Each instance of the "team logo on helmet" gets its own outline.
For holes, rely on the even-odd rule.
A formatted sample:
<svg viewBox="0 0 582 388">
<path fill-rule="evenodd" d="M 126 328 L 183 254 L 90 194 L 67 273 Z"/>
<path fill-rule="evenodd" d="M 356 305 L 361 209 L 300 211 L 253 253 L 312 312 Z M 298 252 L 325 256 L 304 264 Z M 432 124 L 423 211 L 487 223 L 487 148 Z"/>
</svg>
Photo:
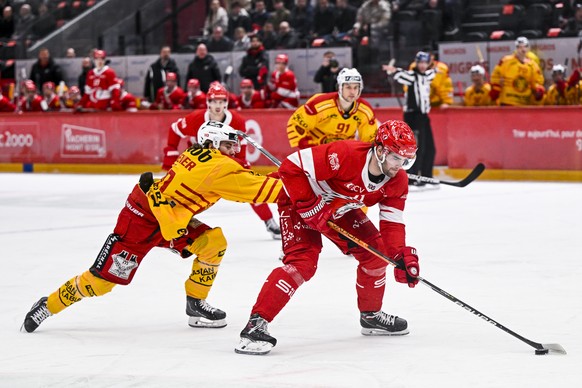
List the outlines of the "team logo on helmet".
<svg viewBox="0 0 582 388">
<path fill-rule="evenodd" d="M 408 159 L 412 159 L 415 158 L 417 147 L 413 131 L 411 129 L 405 122 L 398 120 L 389 120 L 380 125 L 377 132 L 375 140 L 376 144 L 380 144 L 384 147 L 397 154 Z"/>
</svg>

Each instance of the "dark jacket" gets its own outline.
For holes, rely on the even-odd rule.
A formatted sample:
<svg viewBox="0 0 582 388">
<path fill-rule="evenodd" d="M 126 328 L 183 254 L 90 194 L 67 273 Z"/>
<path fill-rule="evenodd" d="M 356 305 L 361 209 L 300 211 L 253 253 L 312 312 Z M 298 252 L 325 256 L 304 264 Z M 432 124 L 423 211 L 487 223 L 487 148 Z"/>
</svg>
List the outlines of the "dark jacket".
<svg viewBox="0 0 582 388">
<path fill-rule="evenodd" d="M 247 55 L 243 57 L 241 64 L 239 68 L 239 73 L 242 78 L 247 78 L 253 80 L 254 88 L 258 90 L 266 83 L 266 79 L 268 75 L 268 58 L 263 45 L 258 49 L 253 49 L 251 48 L 247 50 Z M 259 80 L 259 75 L 261 76 Z"/>
<path fill-rule="evenodd" d="M 330 66 L 325 66 L 321 65 L 317 71 L 314 77 L 314 83 L 320 83 L 322 88 L 322 93 L 327 93 L 337 91 L 337 77 L 341 69 L 341 68 L 335 73 L 332 72 Z"/>
<path fill-rule="evenodd" d="M 178 85 L 180 81 L 179 69 L 174 59 L 170 58 L 164 67 L 160 58 L 154 62 L 150 66 L 146 74 L 143 95 L 151 102 L 155 101 L 157 90 L 165 86 L 165 73 L 170 72 L 176 73 L 178 77 Z"/>
<path fill-rule="evenodd" d="M 188 79 L 195 78 L 199 80 L 201 90 L 206 93 L 208 90 L 210 83 L 214 81 L 221 81 L 221 74 L 216 61 L 212 55 L 208 54 L 202 59 L 196 56 L 193 61 L 189 64 L 186 79 L 186 84 Z M 185 84 L 185 91 L 187 87 Z"/>
<path fill-rule="evenodd" d="M 59 85 L 59 84 L 63 79 L 61 67 L 57 64 L 50 57 L 47 66 L 43 67 L 40 64 L 38 60 L 32 65 L 29 78 L 34 81 L 39 91 L 42 91 L 42 86 L 45 82 L 52 81 L 55 85 Z"/>
</svg>

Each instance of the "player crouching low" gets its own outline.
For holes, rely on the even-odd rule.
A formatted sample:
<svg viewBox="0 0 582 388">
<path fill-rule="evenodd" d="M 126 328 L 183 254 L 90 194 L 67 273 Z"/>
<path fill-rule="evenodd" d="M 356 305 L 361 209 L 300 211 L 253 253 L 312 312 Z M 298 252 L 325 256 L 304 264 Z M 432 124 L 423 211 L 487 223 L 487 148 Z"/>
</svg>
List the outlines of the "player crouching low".
<svg viewBox="0 0 582 388">
<path fill-rule="evenodd" d="M 219 328 L 226 326 L 226 313 L 208 304 L 206 300 L 228 245 L 220 227 L 209 227 L 194 217 L 213 205 L 221 198 L 238 202 L 257 203 L 274 203 L 282 188 L 280 180 L 263 176 L 244 168 L 233 158 L 240 148 L 237 133 L 228 125 L 213 121 L 207 121 L 199 128 L 196 142 L 180 155 L 167 174 L 161 180 L 154 180 L 151 173 L 144 174 L 129 196 L 118 218 L 114 231 L 107 239 L 90 269 L 66 282 L 58 289 L 47 297 L 41 298 L 26 315 L 21 331 L 34 332 L 44 320 L 87 297 L 101 296 L 109 292 L 117 285 L 128 285 L 148 252 L 155 247 L 167 248 L 185 258 L 195 255 L 191 273 L 184 285 L 187 298 L 186 313 L 189 317 L 189 325 L 193 327 Z"/>
<path fill-rule="evenodd" d="M 354 244 L 330 228 L 327 221 L 332 221 L 352 235 L 396 260 L 400 265 L 394 269 L 395 280 L 413 287 L 418 283 L 419 269 L 418 257 L 414 248 L 406 246 L 403 213 L 408 192 L 408 178 L 404 170 L 413 164 L 417 149 L 413 131 L 402 121 L 390 120 L 380 125 L 373 143 L 350 140 L 334 142 L 301 150 L 292 154 L 282 163 L 279 172 L 289 198 L 279 202 L 284 257 L 283 266 L 273 270 L 262 287 L 247 324 L 240 334 L 240 342 L 234 351 L 244 354 L 267 354 L 278 341 L 269 334 L 267 325 L 276 317 L 302 284 L 310 280 L 315 273 L 322 246 L 322 236 L 328 237 L 344 254 L 351 254 L 358 262 L 356 283 L 357 299 L 362 335 L 381 335 L 396 336 L 409 334 L 407 320 L 382 312 L 387 263 L 358 245 Z M 360 208 L 379 204 L 380 226 L 379 231 Z"/>
</svg>

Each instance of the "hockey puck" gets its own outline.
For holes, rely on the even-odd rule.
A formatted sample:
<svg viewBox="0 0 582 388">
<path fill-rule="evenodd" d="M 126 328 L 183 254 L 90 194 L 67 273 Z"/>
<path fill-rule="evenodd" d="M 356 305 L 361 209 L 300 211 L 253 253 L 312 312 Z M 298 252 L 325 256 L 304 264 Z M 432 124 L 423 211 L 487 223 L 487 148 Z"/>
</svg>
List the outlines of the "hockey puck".
<svg viewBox="0 0 582 388">
<path fill-rule="evenodd" d="M 536 355 L 543 355 L 548 354 L 549 350 L 547 349 L 536 349 L 535 352 Z"/>
</svg>

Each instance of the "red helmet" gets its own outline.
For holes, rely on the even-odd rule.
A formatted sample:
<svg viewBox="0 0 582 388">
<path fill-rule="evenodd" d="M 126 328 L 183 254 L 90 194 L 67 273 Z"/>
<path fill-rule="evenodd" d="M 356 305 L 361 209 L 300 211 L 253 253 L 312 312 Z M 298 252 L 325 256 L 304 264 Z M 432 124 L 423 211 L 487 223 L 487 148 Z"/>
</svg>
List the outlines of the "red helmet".
<svg viewBox="0 0 582 388">
<path fill-rule="evenodd" d="M 44 83 L 42 87 L 44 88 L 42 89 L 47 88 L 51 90 L 53 90 L 55 89 L 55 85 L 54 82 L 50 81 L 48 81 Z"/>
<path fill-rule="evenodd" d="M 288 64 L 289 59 L 287 54 L 280 54 L 278 55 L 277 55 L 275 59 L 275 63 L 279 63 Z"/>
<path fill-rule="evenodd" d="M 379 126 L 375 139 L 375 143 L 382 146 L 399 155 L 408 159 L 414 159 L 417 148 L 416 141 L 412 130 L 405 122 L 398 120 L 388 120 Z"/>
<path fill-rule="evenodd" d="M 254 86 L 252 80 L 245 78 L 240 83 L 240 87 L 241 89 L 247 87 L 253 88 Z"/>
<path fill-rule="evenodd" d="M 69 90 L 69 94 L 80 94 L 80 89 L 76 86 L 72 86 Z"/>
<path fill-rule="evenodd" d="M 24 86 L 25 90 L 29 91 L 33 91 L 36 92 L 36 84 L 31 80 L 27 80 L 24 82 Z"/>
<path fill-rule="evenodd" d="M 229 94 L 227 90 L 220 82 L 216 81 L 215 81 L 210 84 L 207 94 L 207 100 L 221 99 L 228 100 L 228 98 Z"/>
<path fill-rule="evenodd" d="M 189 78 L 187 85 L 188 88 L 198 88 L 200 87 L 200 83 L 198 79 L 194 78 L 190 79 Z"/>
<path fill-rule="evenodd" d="M 103 50 L 95 50 L 93 53 L 93 58 L 98 59 L 96 58 L 100 58 L 105 59 L 106 57 L 106 52 Z"/>
<path fill-rule="evenodd" d="M 173 72 L 167 72 L 166 75 L 166 81 L 177 81 L 177 74 Z"/>
</svg>

